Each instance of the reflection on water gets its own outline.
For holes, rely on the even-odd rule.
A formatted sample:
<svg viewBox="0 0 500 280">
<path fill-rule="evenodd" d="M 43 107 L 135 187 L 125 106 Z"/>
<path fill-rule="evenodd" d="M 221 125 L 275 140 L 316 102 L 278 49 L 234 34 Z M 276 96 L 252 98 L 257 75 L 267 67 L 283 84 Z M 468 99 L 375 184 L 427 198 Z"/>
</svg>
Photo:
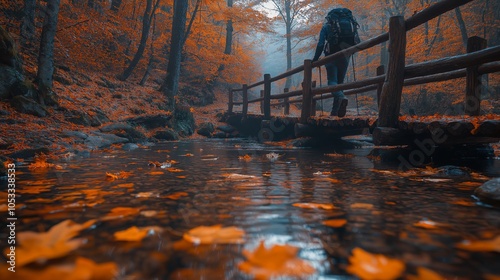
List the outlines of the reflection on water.
<svg viewBox="0 0 500 280">
<path fill-rule="evenodd" d="M 77 158 L 60 163 L 64 169 L 30 173 L 27 168 L 18 168 L 24 173 L 19 175 L 18 190 L 24 191 L 19 199 L 26 207 L 19 211 L 20 223 L 18 230 L 46 230 L 54 224 L 69 218 L 79 222 L 102 217 L 114 207 L 123 206 L 158 211 L 157 215 L 149 218 L 140 215 L 99 223 L 95 228 L 84 231 L 81 235 L 89 239 L 88 244 L 75 252 L 97 262 L 114 261 L 120 266 L 120 275 L 138 279 L 248 279 L 236 267 L 243 260 L 242 249 L 255 249 L 262 239 L 268 244 L 289 244 L 301 248 L 300 257 L 311 262 L 318 272 L 312 279 L 343 279 L 352 249 L 358 247 L 373 253 L 379 253 L 402 260 L 407 264 L 407 273 L 413 273 L 417 267 L 426 267 L 445 275 L 474 279 L 485 274 L 500 274 L 499 253 L 470 253 L 454 248 L 454 244 L 464 239 L 485 239 L 500 234 L 500 210 L 477 205 L 471 196 L 473 190 L 482 181 L 465 177 L 437 180 L 431 175 L 399 176 L 394 168 L 391 172 L 375 172 L 383 165 L 366 157 L 368 150 L 361 149 L 344 151 L 356 156 L 327 156 L 325 151 L 271 147 L 244 140 L 222 141 L 207 140 L 169 143 L 129 152 L 118 151 L 107 154 L 95 154 L 88 158 Z M 175 250 L 172 244 L 182 238 L 183 233 L 196 226 L 217 224 L 239 226 L 247 233 L 244 245 L 216 245 L 195 247 L 190 250 Z M 125 243 L 113 241 L 113 232 L 133 226 L 158 226 L 167 230 L 162 233 L 151 236 L 140 242 Z M 300 209 L 291 205 L 298 202 L 331 203 L 337 207 L 333 210 Z M 85 189 L 97 189 L 104 199 L 95 198 L 95 205 L 77 206 L 70 204 L 80 200 L 89 200 L 89 194 L 80 193 Z M 183 171 L 173 172 L 148 166 L 149 161 L 163 162 L 168 159 L 178 161 L 173 167 Z M 497 160 L 482 164 L 481 174 L 491 177 L 500 176 Z M 437 229 L 416 228 L 414 224 L 426 218 L 443 225 Z M 106 180 L 106 172 L 116 173 L 121 171 L 132 172 L 131 177 L 114 180 Z M 335 229 L 321 223 L 330 219 L 346 219 L 347 225 Z M 187 192 L 188 196 L 173 200 L 164 197 L 180 191 Z M 270 161 L 265 155 L 272 151 L 281 155 L 276 161 Z M 239 178 L 227 174 L 251 175 L 255 177 Z M 251 156 L 251 160 L 238 159 L 247 154 Z"/>
</svg>

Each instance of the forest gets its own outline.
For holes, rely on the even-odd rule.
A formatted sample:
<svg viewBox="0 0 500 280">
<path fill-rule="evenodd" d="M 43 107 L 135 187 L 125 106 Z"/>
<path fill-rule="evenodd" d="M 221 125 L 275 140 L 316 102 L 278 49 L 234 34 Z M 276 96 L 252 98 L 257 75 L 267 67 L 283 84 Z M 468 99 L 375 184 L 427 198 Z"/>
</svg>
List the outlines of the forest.
<svg viewBox="0 0 500 280">
<path fill-rule="evenodd" d="M 285 123 L 300 118 L 306 106 L 299 102 L 288 104 L 283 114 L 281 105 L 272 108 L 287 133 L 285 141 L 268 142 L 261 131 L 281 132 L 266 118 L 264 90 L 245 88 L 311 62 L 327 12 L 338 7 L 350 8 L 359 25 L 360 42 L 366 42 L 389 31 L 390 19 L 400 15 L 406 19 L 444 0 L 94 0 L 0 0 L 0 180 L 8 182 L 8 188 L 0 190 L 0 211 L 9 212 L 7 233 L 0 234 L 0 238 L 17 246 L 2 245 L 1 279 L 18 279 L 317 279 L 320 275 L 372 279 L 499 279 L 500 271 L 497 266 L 500 239 L 498 211 L 500 192 L 499 170 L 500 142 L 500 78 L 498 58 L 489 61 L 496 70 L 480 77 L 480 109 L 477 117 L 468 115 L 465 97 L 467 77 L 403 87 L 397 118 L 400 128 L 387 128 L 389 148 L 381 148 L 372 138 L 380 106 L 376 89 L 350 96 L 346 119 L 324 116 L 323 100 L 313 103 L 315 113 L 304 124 Z M 480 38 L 487 48 L 500 46 L 500 0 L 472 0 L 407 31 L 404 64 L 408 65 L 467 54 L 470 37 Z M 378 45 L 355 53 L 349 60 L 346 83 L 377 77 L 379 66 L 389 67 L 391 54 L 388 40 Z M 324 67 L 311 69 L 312 81 L 306 80 L 306 66 L 303 70 L 272 83 L 271 94 L 299 91 L 313 83 L 321 88 L 328 84 Z M 410 157 L 422 153 L 422 164 L 403 164 L 401 156 Z M 342 142 L 337 130 L 347 129 L 360 125 L 345 135 L 358 137 Z M 418 144 L 403 147 L 393 139 L 402 136 Z M 311 137 L 298 137 L 309 131 L 311 123 L 322 128 Z M 249 99 L 263 98 L 262 104 L 245 108 Z M 436 140 L 434 132 L 446 134 L 446 145 Z M 383 162 L 388 154 L 400 161 L 396 164 Z M 259 132 L 245 139 L 245 129 Z M 438 156 L 454 162 L 439 165 Z M 467 73 L 480 70 L 477 65 L 467 67 Z M 320 143 L 320 149 L 302 149 Z M 475 142 L 465 148 L 461 140 Z M 287 139 L 293 132 L 299 141 Z"/>
</svg>

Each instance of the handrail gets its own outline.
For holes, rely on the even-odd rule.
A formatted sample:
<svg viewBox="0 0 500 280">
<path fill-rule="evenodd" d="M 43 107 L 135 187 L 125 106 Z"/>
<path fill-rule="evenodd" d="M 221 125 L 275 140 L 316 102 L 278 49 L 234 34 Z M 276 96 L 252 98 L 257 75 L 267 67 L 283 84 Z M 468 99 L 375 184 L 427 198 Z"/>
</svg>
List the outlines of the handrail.
<svg viewBox="0 0 500 280">
<path fill-rule="evenodd" d="M 473 37 L 466 54 L 413 64 L 405 66 L 404 60 L 406 45 L 406 32 L 444 13 L 475 0 L 442 0 L 404 20 L 402 17 L 392 18 L 389 31 L 316 61 L 305 60 L 303 65 L 291 69 L 274 77 L 266 74 L 265 79 L 240 89 L 230 89 L 230 97 L 235 92 L 243 91 L 244 102 L 229 102 L 230 108 L 234 105 L 243 105 L 248 109 L 248 103 L 261 102 L 261 109 L 266 118 L 270 118 L 270 106 L 285 105 L 285 112 L 287 112 L 288 104 L 302 102 L 302 108 L 301 121 L 306 120 L 311 114 L 315 114 L 313 107 L 317 100 L 331 98 L 331 95 L 317 96 L 321 94 L 343 90 L 345 95 L 377 90 L 377 96 L 382 95 L 390 103 L 398 103 L 383 107 L 384 122 L 389 124 L 394 121 L 395 111 L 399 112 L 399 106 L 402 86 L 406 86 L 453 79 L 467 76 L 467 99 L 472 95 L 478 95 L 470 90 L 478 81 L 478 75 L 500 71 L 500 63 L 494 61 L 500 60 L 500 46 L 487 48 L 484 39 Z M 395 51 L 390 53 L 389 67 L 388 74 L 377 69 L 377 76 L 358 81 L 336 85 L 317 88 L 311 88 L 312 68 L 322 66 L 342 57 L 348 57 L 360 51 L 371 48 L 389 40 L 389 45 Z M 286 88 L 284 93 L 270 95 L 271 83 L 301 72 L 304 72 L 304 80 L 301 89 L 289 92 Z M 263 96 L 248 101 L 248 89 L 264 85 Z M 302 98 L 292 100 L 288 98 L 301 95 Z M 285 100 L 271 104 L 271 100 L 279 99 Z M 400 61 L 396 63 L 396 55 Z M 398 35 L 399 41 L 394 41 Z M 391 97 L 386 96 L 390 92 Z M 386 84 L 390 86 L 381 86 Z"/>
</svg>

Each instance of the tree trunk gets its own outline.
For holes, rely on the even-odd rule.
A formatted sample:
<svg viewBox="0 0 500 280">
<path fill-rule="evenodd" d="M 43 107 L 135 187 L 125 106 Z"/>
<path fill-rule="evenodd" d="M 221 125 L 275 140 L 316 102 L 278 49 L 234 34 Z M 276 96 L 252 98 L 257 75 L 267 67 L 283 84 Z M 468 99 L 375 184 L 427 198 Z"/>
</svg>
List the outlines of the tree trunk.
<svg viewBox="0 0 500 280">
<path fill-rule="evenodd" d="M 286 29 L 286 49 L 287 69 L 285 70 L 289 71 L 292 67 L 292 60 L 291 39 L 291 31 L 292 27 L 291 10 L 291 2 L 287 0 L 285 3 L 286 23 L 285 21 Z M 285 88 L 290 88 L 292 83 L 291 76 L 287 76 L 285 84 Z"/>
<path fill-rule="evenodd" d="M 172 25 L 172 32 L 168 64 L 167 69 L 167 74 L 164 85 L 164 93 L 167 99 L 167 107 L 173 112 L 175 108 L 175 96 L 177 93 L 180 76 L 181 62 L 181 58 L 183 45 L 182 44 L 185 34 L 185 29 L 188 4 L 188 0 L 175 0 L 174 5 L 174 15 Z"/>
<path fill-rule="evenodd" d="M 467 42 L 468 38 L 466 26 L 464 21 L 459 7 L 458 6 L 455 10 L 457 20 L 460 30 L 464 47 L 465 50 L 467 47 Z"/>
<path fill-rule="evenodd" d="M 146 8 L 144 13 L 143 20 L 143 25 L 141 39 L 139 46 L 136 53 L 134 57 L 127 68 L 118 78 L 124 82 L 132 73 L 135 68 L 142 57 L 148 40 L 151 23 L 151 14 L 154 14 L 153 5 L 153 0 L 147 0 Z"/>
<path fill-rule="evenodd" d="M 38 67 L 37 80 L 40 92 L 45 100 L 40 100 L 40 104 L 48 100 L 45 98 L 51 96 L 53 82 L 54 62 L 53 58 L 54 54 L 54 39 L 56 34 L 60 0 L 48 0 L 46 8 L 44 10 L 45 14 L 44 18 L 45 18 L 42 31 L 38 62 Z M 49 106 L 54 104 L 45 104 Z"/>
<path fill-rule="evenodd" d="M 24 0 L 24 9 L 23 7 L 24 14 L 22 23 L 21 28 L 21 41 L 23 46 L 27 46 L 32 42 L 34 34 L 35 34 L 35 16 L 36 0 Z"/>
</svg>

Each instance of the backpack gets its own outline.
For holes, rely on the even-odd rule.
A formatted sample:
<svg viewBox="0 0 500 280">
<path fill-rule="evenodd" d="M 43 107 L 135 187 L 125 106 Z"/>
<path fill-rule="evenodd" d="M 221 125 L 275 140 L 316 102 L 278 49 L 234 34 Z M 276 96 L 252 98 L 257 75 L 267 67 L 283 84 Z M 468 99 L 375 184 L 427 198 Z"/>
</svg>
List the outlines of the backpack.
<svg viewBox="0 0 500 280">
<path fill-rule="evenodd" d="M 334 53 L 331 51 L 336 51 L 347 48 L 360 43 L 360 41 L 357 30 L 359 25 L 353 16 L 351 11 L 346 8 L 336 8 L 329 12 L 326 18 L 330 29 L 328 33 L 327 40 L 328 44 L 326 50 L 330 53 Z"/>
</svg>

